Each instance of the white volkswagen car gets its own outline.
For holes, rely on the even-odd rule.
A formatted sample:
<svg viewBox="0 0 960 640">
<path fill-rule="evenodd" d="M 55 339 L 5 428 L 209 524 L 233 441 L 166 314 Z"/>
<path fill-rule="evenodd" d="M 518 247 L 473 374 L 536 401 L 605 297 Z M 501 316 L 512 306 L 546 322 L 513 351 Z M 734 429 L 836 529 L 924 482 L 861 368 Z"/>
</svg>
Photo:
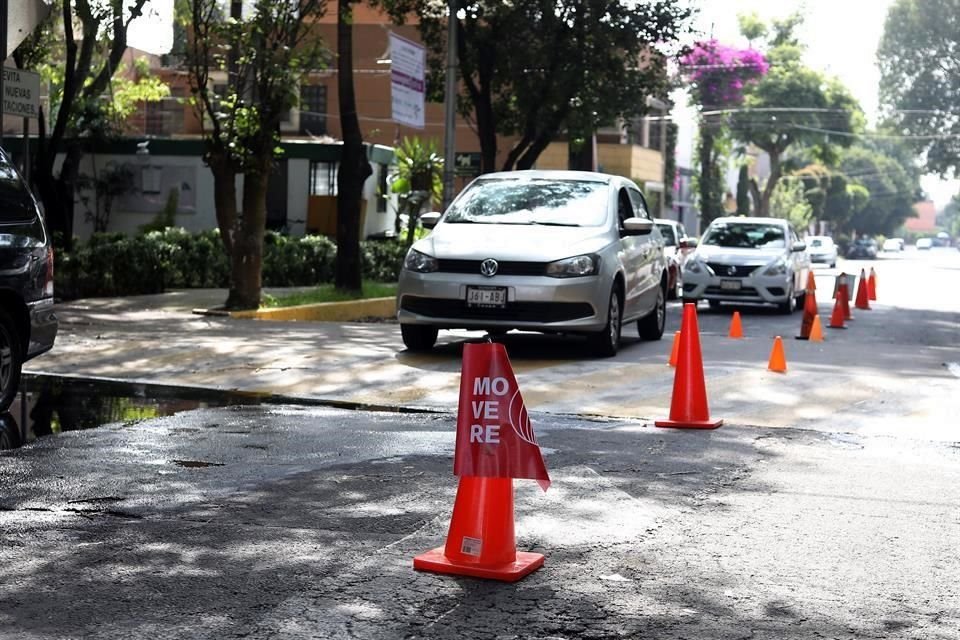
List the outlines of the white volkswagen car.
<svg viewBox="0 0 960 640">
<path fill-rule="evenodd" d="M 713 220 L 704 233 L 696 251 L 685 262 L 683 293 L 684 301 L 695 302 L 704 298 L 713 308 L 724 302 L 774 304 L 784 313 L 792 313 L 798 305 L 802 306 L 810 260 L 806 250 L 806 244 L 799 239 L 792 225 L 784 219 L 751 217 L 724 217 Z"/>
<path fill-rule="evenodd" d="M 662 240 L 639 189 L 628 179 L 599 173 L 555 171 L 520 171 L 488 174 L 473 181 L 452 203 L 443 216 L 428 213 L 420 218 L 427 227 L 435 225 L 431 234 L 415 243 L 407 254 L 398 284 L 397 309 L 404 344 L 411 350 L 429 350 L 435 343 L 440 329 L 469 328 L 499 334 L 513 329 L 586 335 L 595 354 L 612 357 L 618 350 L 622 324 L 636 321 L 641 338 L 658 340 L 664 331 L 667 276 Z"/>
</svg>

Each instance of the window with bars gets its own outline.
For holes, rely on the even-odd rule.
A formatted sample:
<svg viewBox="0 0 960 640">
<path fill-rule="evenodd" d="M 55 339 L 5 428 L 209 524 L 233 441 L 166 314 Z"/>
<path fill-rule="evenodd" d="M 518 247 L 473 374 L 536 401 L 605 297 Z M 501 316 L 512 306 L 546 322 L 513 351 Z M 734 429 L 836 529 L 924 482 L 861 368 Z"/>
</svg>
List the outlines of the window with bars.
<svg viewBox="0 0 960 640">
<path fill-rule="evenodd" d="M 337 183 L 338 163 L 317 162 L 313 161 L 310 164 L 309 183 L 310 195 L 315 196 L 334 196 L 338 194 Z"/>
<path fill-rule="evenodd" d="M 327 87 L 323 85 L 302 85 L 300 89 L 300 110 L 299 125 L 300 133 L 304 135 L 325 135 L 327 131 L 326 123 L 327 99 Z"/>
</svg>

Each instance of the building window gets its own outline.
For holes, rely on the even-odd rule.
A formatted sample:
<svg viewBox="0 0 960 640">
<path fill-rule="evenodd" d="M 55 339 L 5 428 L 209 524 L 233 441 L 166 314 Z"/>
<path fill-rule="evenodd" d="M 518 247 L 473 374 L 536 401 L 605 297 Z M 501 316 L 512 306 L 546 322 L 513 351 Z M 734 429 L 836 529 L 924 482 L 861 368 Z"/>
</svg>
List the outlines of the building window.
<svg viewBox="0 0 960 640">
<path fill-rule="evenodd" d="M 311 162 L 310 167 L 310 190 L 309 194 L 312 196 L 334 196 L 338 194 L 337 183 L 338 163 L 315 162 Z"/>
<path fill-rule="evenodd" d="M 326 134 L 327 87 L 323 85 L 302 85 L 300 89 L 300 133 L 304 135 L 313 135 L 318 136 Z"/>
</svg>

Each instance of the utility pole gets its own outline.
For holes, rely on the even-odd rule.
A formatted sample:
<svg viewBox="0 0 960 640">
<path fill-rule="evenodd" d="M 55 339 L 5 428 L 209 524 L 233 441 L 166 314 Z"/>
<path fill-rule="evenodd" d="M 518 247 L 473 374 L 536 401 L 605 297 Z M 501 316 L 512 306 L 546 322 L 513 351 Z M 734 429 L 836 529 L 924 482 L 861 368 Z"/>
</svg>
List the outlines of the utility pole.
<svg viewBox="0 0 960 640">
<path fill-rule="evenodd" d="M 457 90 L 456 68 L 457 64 L 457 0 L 448 0 L 448 29 L 445 97 L 445 120 L 444 163 L 442 209 L 446 210 L 453 198 L 454 186 L 455 158 L 455 114 Z"/>
</svg>

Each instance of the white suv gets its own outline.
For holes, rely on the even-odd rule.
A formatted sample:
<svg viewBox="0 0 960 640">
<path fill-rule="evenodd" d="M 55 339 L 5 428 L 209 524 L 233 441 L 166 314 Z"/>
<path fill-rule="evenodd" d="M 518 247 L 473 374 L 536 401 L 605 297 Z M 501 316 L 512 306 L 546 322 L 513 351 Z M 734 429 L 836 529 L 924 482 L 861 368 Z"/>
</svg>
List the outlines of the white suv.
<svg viewBox="0 0 960 640">
<path fill-rule="evenodd" d="M 776 218 L 738 217 L 723 217 L 713 221 L 706 230 L 696 250 L 685 262 L 683 291 L 684 301 L 692 303 L 705 298 L 713 308 L 722 302 L 774 304 L 784 313 L 791 313 L 804 300 L 806 279 L 810 268 L 810 260 L 805 245 L 787 220 Z"/>
</svg>

